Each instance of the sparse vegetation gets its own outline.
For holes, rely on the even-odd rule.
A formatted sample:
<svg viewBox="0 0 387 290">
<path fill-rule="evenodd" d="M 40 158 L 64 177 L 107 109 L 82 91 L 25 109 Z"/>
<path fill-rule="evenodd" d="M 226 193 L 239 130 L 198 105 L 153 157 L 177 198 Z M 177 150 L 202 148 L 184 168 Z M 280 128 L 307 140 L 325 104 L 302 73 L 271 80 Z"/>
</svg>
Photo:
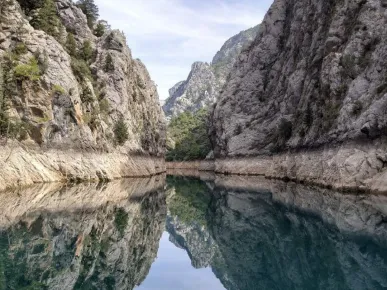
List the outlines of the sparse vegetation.
<svg viewBox="0 0 387 290">
<path fill-rule="evenodd" d="M 63 87 L 59 85 L 54 85 L 52 89 L 53 92 L 58 94 L 62 94 L 62 95 L 66 93 L 65 89 Z"/>
<path fill-rule="evenodd" d="M 27 53 L 28 51 L 28 50 L 26 46 L 23 42 L 20 42 L 16 44 L 14 49 L 14 53 L 18 55 L 23 55 Z"/>
<path fill-rule="evenodd" d="M 40 69 L 38 63 L 38 62 L 35 57 L 31 57 L 28 63 L 26 64 L 18 64 L 14 69 L 14 74 L 17 80 L 27 80 L 35 81 L 40 79 Z"/>
<path fill-rule="evenodd" d="M 176 161 L 197 160 L 204 159 L 211 150 L 211 147 L 209 139 L 207 135 L 207 109 L 203 109 L 194 114 L 187 112 L 180 114 L 179 116 L 172 119 L 168 127 L 168 134 L 175 142 L 175 148 L 169 150 L 166 157 L 168 161 Z"/>
<path fill-rule="evenodd" d="M 82 103 L 87 104 L 93 103 L 95 99 L 94 98 L 93 94 L 91 90 L 88 86 L 85 86 L 85 87 L 82 92 L 81 97 L 81 99 Z"/>
<path fill-rule="evenodd" d="M 124 117 L 120 117 L 118 121 L 116 122 L 114 126 L 114 130 L 115 140 L 117 144 L 121 146 L 124 145 L 129 138 L 128 129 L 128 127 L 123 118 Z"/>
<path fill-rule="evenodd" d="M 122 237 L 123 235 L 128 223 L 128 213 L 122 208 L 118 208 L 115 212 L 115 216 L 114 223 L 116 228 L 120 234 Z"/>
</svg>

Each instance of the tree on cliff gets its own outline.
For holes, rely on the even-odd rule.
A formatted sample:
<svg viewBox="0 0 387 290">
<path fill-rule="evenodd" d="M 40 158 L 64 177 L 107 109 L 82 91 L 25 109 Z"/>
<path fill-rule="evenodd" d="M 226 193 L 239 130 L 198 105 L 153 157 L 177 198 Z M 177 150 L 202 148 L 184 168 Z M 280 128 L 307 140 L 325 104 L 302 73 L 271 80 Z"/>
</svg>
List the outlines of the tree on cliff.
<svg viewBox="0 0 387 290">
<path fill-rule="evenodd" d="M 91 28 L 93 27 L 95 22 L 98 20 L 99 15 L 99 11 L 98 7 L 95 3 L 94 0 L 79 0 L 76 4 L 83 12 L 86 15 L 89 27 Z"/>
</svg>

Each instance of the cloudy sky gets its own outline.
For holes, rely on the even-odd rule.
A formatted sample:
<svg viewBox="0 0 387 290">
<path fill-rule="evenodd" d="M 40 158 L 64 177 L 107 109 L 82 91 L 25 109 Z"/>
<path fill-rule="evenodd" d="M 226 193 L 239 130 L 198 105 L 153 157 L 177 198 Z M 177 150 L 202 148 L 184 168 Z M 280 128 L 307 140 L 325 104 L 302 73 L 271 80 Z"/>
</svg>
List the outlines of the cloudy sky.
<svg viewBox="0 0 387 290">
<path fill-rule="evenodd" d="M 205 61 L 210 62 L 215 54 L 226 40 L 237 33 L 260 23 L 273 0 L 96 0 L 100 10 L 101 19 L 107 20 L 113 27 L 124 31 L 127 37 L 128 44 L 132 51 L 134 57 L 142 60 L 150 72 L 152 79 L 156 82 L 161 100 L 168 98 L 168 90 L 179 81 L 186 79 L 190 70 L 191 64 L 196 61 Z"/>
</svg>

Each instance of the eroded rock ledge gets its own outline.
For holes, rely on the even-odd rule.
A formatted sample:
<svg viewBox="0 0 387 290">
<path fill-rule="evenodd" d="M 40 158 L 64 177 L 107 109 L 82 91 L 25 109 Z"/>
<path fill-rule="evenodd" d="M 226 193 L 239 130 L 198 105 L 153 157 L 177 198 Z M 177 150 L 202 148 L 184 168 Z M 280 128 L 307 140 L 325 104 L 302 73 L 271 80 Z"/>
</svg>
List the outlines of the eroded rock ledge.
<svg viewBox="0 0 387 290">
<path fill-rule="evenodd" d="M 116 152 L 112 153 L 90 152 L 71 150 L 64 151 L 56 149 L 46 151 L 11 145 L 3 147 L 0 153 L 0 191 L 12 187 L 29 185 L 37 183 L 60 182 L 71 180 L 112 180 L 125 177 L 141 177 L 154 175 L 165 172 L 165 164 L 163 158 L 148 156 L 133 155 Z"/>
<path fill-rule="evenodd" d="M 271 156 L 219 159 L 215 163 L 215 171 L 219 173 L 230 174 L 255 175 L 262 175 L 268 178 L 284 179 L 330 187 L 340 190 L 354 190 L 369 191 L 377 193 L 387 193 L 386 142 L 381 140 L 371 144 L 348 144 L 335 147 L 327 147 L 316 150 L 301 151 L 296 153 L 284 153 L 277 155 Z"/>
</svg>

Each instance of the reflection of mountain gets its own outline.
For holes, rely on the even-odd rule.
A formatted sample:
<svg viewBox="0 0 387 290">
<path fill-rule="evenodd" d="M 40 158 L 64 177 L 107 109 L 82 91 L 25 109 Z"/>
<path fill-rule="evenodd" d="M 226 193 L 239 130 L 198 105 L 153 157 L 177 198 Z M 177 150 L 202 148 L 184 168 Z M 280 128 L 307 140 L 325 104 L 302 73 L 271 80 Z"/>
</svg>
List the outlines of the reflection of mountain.
<svg viewBox="0 0 387 290">
<path fill-rule="evenodd" d="M 269 181 L 258 178 L 232 177 L 219 177 L 214 182 L 215 186 L 210 204 L 204 209 L 206 218 L 206 227 L 198 229 L 189 224 L 184 225 L 177 217 L 169 218 L 168 231 L 181 247 L 185 248 L 196 265 L 211 265 L 213 271 L 227 289 L 360 289 L 386 289 L 387 285 L 387 232 L 386 215 L 383 205 L 387 205 L 386 198 L 367 195 L 346 195 L 331 191 L 281 182 Z M 212 258 L 208 261 L 209 255 L 199 256 L 195 251 L 199 247 L 201 253 L 211 252 Z M 203 237 L 211 241 L 210 245 L 203 241 Z"/>
<path fill-rule="evenodd" d="M 158 244 L 165 226 L 166 208 L 165 195 L 162 189 L 163 177 L 148 179 L 137 179 L 115 182 L 100 186 L 89 186 L 81 185 L 76 187 L 55 189 L 55 185 L 45 185 L 43 190 L 34 192 L 30 190 L 19 195 L 15 192 L 5 195 L 1 202 L 0 208 L 6 213 L 0 223 L 0 289 L 132 289 L 144 280 L 157 253 Z M 8 211 L 4 206 L 14 209 Z M 30 200 L 29 205 L 24 202 Z"/>
</svg>

